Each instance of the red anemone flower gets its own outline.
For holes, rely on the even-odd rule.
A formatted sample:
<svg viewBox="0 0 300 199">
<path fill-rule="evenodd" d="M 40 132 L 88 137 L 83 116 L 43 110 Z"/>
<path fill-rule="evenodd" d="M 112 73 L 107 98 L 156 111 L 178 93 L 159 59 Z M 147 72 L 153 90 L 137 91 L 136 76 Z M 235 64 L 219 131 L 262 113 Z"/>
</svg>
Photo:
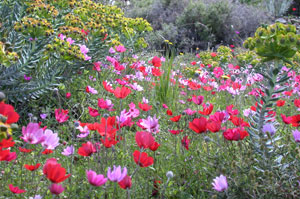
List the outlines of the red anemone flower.
<svg viewBox="0 0 300 199">
<path fill-rule="evenodd" d="M 144 149 L 151 147 L 154 144 L 155 140 L 153 136 L 152 137 L 152 133 L 148 132 L 145 132 L 141 131 L 140 132 L 136 132 L 135 138 L 136 140 L 137 145 L 141 148 L 145 148 Z"/>
<path fill-rule="evenodd" d="M 152 106 L 145 103 L 141 104 L 143 103 L 139 103 L 138 105 L 140 109 L 144 111 L 148 111 L 152 109 Z"/>
<path fill-rule="evenodd" d="M 300 99 L 295 99 L 294 101 L 294 105 L 298 108 L 300 108 Z"/>
<path fill-rule="evenodd" d="M 81 147 L 78 150 L 78 154 L 82 156 L 90 156 L 91 154 L 96 152 L 97 151 L 94 145 L 89 141 L 87 143 L 83 143 Z"/>
<path fill-rule="evenodd" d="M 154 161 L 153 157 L 147 156 L 149 155 L 145 152 L 140 153 L 140 151 L 136 150 L 133 154 L 135 163 L 139 165 L 141 167 L 147 167 L 153 164 L 154 162 Z"/>
<path fill-rule="evenodd" d="M 61 166 L 57 161 L 55 158 L 51 158 L 47 160 L 46 163 L 43 168 L 43 172 L 46 177 L 53 183 L 58 183 L 62 182 L 68 178 L 71 174 L 66 175 L 66 169 L 62 167 Z"/>
<path fill-rule="evenodd" d="M 153 56 L 152 62 L 151 60 L 152 65 L 156 67 L 160 67 L 161 65 L 161 59 L 159 57 L 155 56 L 154 58 Z"/>
<path fill-rule="evenodd" d="M 171 110 L 169 109 L 166 111 L 167 115 L 172 116 L 173 114 Z"/>
<path fill-rule="evenodd" d="M 287 117 L 283 114 L 281 114 L 282 119 L 285 124 L 291 124 L 292 120 L 292 117 L 291 116 Z"/>
<path fill-rule="evenodd" d="M 207 129 L 212 132 L 214 133 L 218 132 L 221 128 L 221 122 L 217 121 L 209 120 L 207 124 Z"/>
<path fill-rule="evenodd" d="M 285 100 L 278 100 L 276 103 L 277 107 L 281 107 L 285 105 Z"/>
<path fill-rule="evenodd" d="M 177 115 L 179 116 L 175 116 L 171 118 L 169 119 L 174 122 L 178 122 L 180 120 L 181 116 L 182 115 Z"/>
<path fill-rule="evenodd" d="M 185 150 L 189 150 L 189 146 L 190 140 L 189 141 L 188 136 L 184 136 L 182 140 L 181 141 L 182 146 L 185 148 L 187 149 Z"/>
<path fill-rule="evenodd" d="M 26 192 L 26 190 L 23 190 L 16 186 L 15 188 L 12 184 L 9 184 L 9 188 L 12 193 L 18 194 Z"/>
<path fill-rule="evenodd" d="M 124 180 L 122 180 L 118 183 L 120 187 L 120 188 L 125 189 L 130 189 L 132 185 L 131 177 L 127 175 L 122 179 Z"/>
<path fill-rule="evenodd" d="M 205 115 L 210 115 L 212 111 L 214 106 L 210 103 L 207 107 L 207 105 L 203 105 L 203 111 L 198 111 L 200 114 Z"/>
<path fill-rule="evenodd" d="M 33 171 L 37 170 L 40 166 L 42 164 L 38 163 L 35 165 L 31 165 L 25 164 L 24 166 L 27 170 L 32 171 Z"/>
<path fill-rule="evenodd" d="M 207 119 L 203 117 L 199 117 L 201 118 L 196 118 L 191 122 L 189 122 L 189 128 L 195 132 L 199 134 L 200 133 L 202 133 L 206 131 L 207 129 Z"/>
<path fill-rule="evenodd" d="M 2 139 L 2 141 L 0 143 L 0 147 L 5 148 L 13 147 L 15 143 L 15 142 L 12 141 L 12 137 L 8 138 L 10 139 Z"/>
<path fill-rule="evenodd" d="M 14 107 L 11 105 L 3 103 L 5 102 L 0 102 L 0 115 L 2 115 L 6 117 L 7 119 L 5 123 L 7 124 L 16 123 L 18 121 L 19 117 L 18 112 L 17 114 L 14 110 Z"/>
<path fill-rule="evenodd" d="M 156 151 L 160 145 L 159 143 L 155 142 L 148 148 L 152 151 Z"/>
<path fill-rule="evenodd" d="M 122 88 L 118 87 L 115 89 L 114 94 L 116 98 L 123 99 L 127 97 L 131 92 L 132 91 L 128 88 L 124 86 Z"/>
<path fill-rule="evenodd" d="M 246 137 L 249 136 L 248 132 L 242 129 L 238 128 L 233 128 L 235 129 L 227 129 L 223 134 L 224 138 L 231 141 L 235 141 L 242 140 Z"/>
<path fill-rule="evenodd" d="M 183 132 L 183 130 L 169 130 L 170 133 L 174 135 L 176 135 L 180 133 L 181 132 Z"/>
</svg>

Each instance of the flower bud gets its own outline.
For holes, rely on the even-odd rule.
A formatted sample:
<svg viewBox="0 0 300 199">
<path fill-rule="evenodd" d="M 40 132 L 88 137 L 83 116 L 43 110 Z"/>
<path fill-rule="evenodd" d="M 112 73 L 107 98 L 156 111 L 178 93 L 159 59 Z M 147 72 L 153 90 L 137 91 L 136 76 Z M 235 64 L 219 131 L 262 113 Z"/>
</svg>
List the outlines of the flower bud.
<svg viewBox="0 0 300 199">
<path fill-rule="evenodd" d="M 168 171 L 166 174 L 167 178 L 170 179 L 174 177 L 174 175 L 172 171 Z"/>
</svg>

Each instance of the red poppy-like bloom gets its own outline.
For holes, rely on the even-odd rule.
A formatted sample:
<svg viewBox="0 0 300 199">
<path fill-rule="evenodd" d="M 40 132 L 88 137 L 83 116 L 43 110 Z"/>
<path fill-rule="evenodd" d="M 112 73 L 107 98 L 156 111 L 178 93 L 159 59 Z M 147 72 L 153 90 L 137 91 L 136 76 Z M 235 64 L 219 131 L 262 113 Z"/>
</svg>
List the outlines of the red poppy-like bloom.
<svg viewBox="0 0 300 199">
<path fill-rule="evenodd" d="M 41 153 L 44 155 L 50 154 L 54 152 L 50 149 L 46 149 Z"/>
<path fill-rule="evenodd" d="M 62 182 L 68 178 L 71 174 L 66 175 L 66 169 L 62 167 L 61 166 L 57 161 L 55 158 L 51 158 L 47 160 L 46 163 L 43 168 L 43 172 L 46 177 L 53 183 L 58 183 Z"/>
<path fill-rule="evenodd" d="M 188 136 L 184 136 L 182 140 L 181 141 L 182 146 L 185 148 L 187 149 L 185 150 L 189 150 L 190 139 L 189 141 Z"/>
<path fill-rule="evenodd" d="M 152 109 L 152 106 L 145 103 L 141 104 L 143 103 L 139 103 L 138 105 L 140 109 L 144 111 L 148 111 Z"/>
<path fill-rule="evenodd" d="M 246 122 L 242 119 L 244 118 L 240 118 L 235 116 L 230 116 L 230 120 L 235 126 L 240 127 L 250 127 L 250 125 Z"/>
<path fill-rule="evenodd" d="M 97 109 L 94 109 L 90 107 L 88 107 L 89 112 L 90 116 L 95 117 L 99 116 L 100 115 Z"/>
<path fill-rule="evenodd" d="M 28 149 L 20 147 L 19 146 L 19 151 L 25 153 L 29 153 L 33 151 L 32 149 Z"/>
<path fill-rule="evenodd" d="M 56 120 L 60 123 L 66 122 L 68 120 L 69 116 L 66 114 L 68 114 L 68 110 L 60 109 L 55 109 L 55 116 Z"/>
<path fill-rule="evenodd" d="M 284 106 L 285 104 L 285 100 L 278 100 L 276 103 L 277 106 L 280 107 Z"/>
<path fill-rule="evenodd" d="M 114 138 L 116 137 L 108 137 L 105 139 L 101 139 L 102 144 L 107 148 L 110 148 L 118 143 L 119 141 Z"/>
<path fill-rule="evenodd" d="M 180 133 L 181 132 L 183 132 L 183 130 L 168 130 L 171 134 L 176 135 Z"/>
<path fill-rule="evenodd" d="M 224 138 L 228 140 L 235 141 L 242 140 L 246 137 L 249 136 L 248 132 L 243 129 L 239 128 L 236 128 L 232 129 L 227 129 L 223 134 Z"/>
<path fill-rule="evenodd" d="M 154 141 L 153 145 L 152 145 L 148 148 L 152 151 L 156 151 L 160 145 L 159 143 L 155 142 Z"/>
<path fill-rule="evenodd" d="M 35 165 L 31 165 L 25 164 L 24 166 L 27 170 L 32 171 L 33 171 L 37 170 L 40 166 L 42 164 L 38 163 Z"/>
<path fill-rule="evenodd" d="M 131 177 L 127 175 L 123 178 L 124 179 L 119 182 L 118 183 L 120 187 L 120 188 L 125 189 L 130 189 L 132 185 Z"/>
<path fill-rule="evenodd" d="M 118 87 L 115 89 L 114 94 L 116 98 L 123 99 L 127 97 L 131 92 L 132 91 L 128 88 L 124 86 L 122 88 Z"/>
<path fill-rule="evenodd" d="M 106 136 L 108 138 L 116 137 L 115 136 L 118 129 L 114 127 L 116 127 L 116 123 L 115 116 L 112 117 L 104 118 L 101 118 L 101 123 L 96 125 L 96 129 L 101 136 Z"/>
<path fill-rule="evenodd" d="M 136 132 L 135 138 L 136 140 L 137 145 L 141 148 L 145 148 L 144 149 L 151 147 L 154 144 L 155 140 L 153 136 L 152 137 L 152 133 L 148 132 L 140 131 L 141 132 Z"/>
<path fill-rule="evenodd" d="M 297 127 L 300 126 L 300 114 L 292 116 L 290 116 L 291 120 L 290 118 L 290 123 L 291 123 L 293 127 Z"/>
<path fill-rule="evenodd" d="M 212 111 L 214 106 L 211 104 L 208 105 L 208 106 L 204 104 L 203 105 L 203 111 L 198 111 L 200 114 L 205 115 L 210 115 Z"/>
<path fill-rule="evenodd" d="M 0 161 L 7 161 L 9 162 L 16 159 L 17 157 L 17 156 L 16 152 L 10 152 L 10 150 L 2 150 L 2 147 L 0 147 Z"/>
<path fill-rule="evenodd" d="M 112 85 L 111 87 L 106 81 L 101 82 L 103 83 L 103 86 L 105 90 L 111 93 L 114 93 L 114 89 L 113 91 Z"/>
<path fill-rule="evenodd" d="M 211 57 L 216 57 L 217 55 L 217 53 L 213 52 L 211 53 Z"/>
<path fill-rule="evenodd" d="M 26 190 L 23 190 L 16 186 L 15 188 L 12 184 L 9 184 L 9 188 L 12 193 L 18 194 L 26 192 Z"/>
<path fill-rule="evenodd" d="M 294 101 L 294 105 L 298 108 L 300 108 L 300 99 L 295 99 Z"/>
<path fill-rule="evenodd" d="M 207 129 L 207 119 L 203 117 L 199 117 L 201 118 L 196 118 L 191 122 L 189 122 L 189 128 L 195 132 L 199 134 L 200 133 L 202 133 L 206 131 Z"/>
<path fill-rule="evenodd" d="M 78 150 L 78 154 L 82 156 L 90 156 L 91 154 L 96 152 L 97 151 L 95 146 L 89 141 L 87 143 L 83 143 L 81 147 Z"/>
<path fill-rule="evenodd" d="M 152 68 L 152 75 L 157 77 L 161 76 L 162 73 L 160 69 L 158 68 Z"/>
<path fill-rule="evenodd" d="M 173 114 L 171 110 L 169 109 L 166 111 L 167 115 L 172 116 Z"/>
<path fill-rule="evenodd" d="M 3 147 L 1 148 L 6 148 L 13 147 L 15 143 L 15 142 L 12 141 L 12 137 L 8 138 L 10 139 L 2 139 L 2 141 L 0 143 L 0 148 Z"/>
<path fill-rule="evenodd" d="M 285 124 L 291 124 L 292 120 L 291 116 L 287 117 L 283 114 L 281 114 L 282 119 Z"/>
<path fill-rule="evenodd" d="M 181 116 L 182 115 L 177 115 L 179 116 L 175 116 L 171 118 L 169 119 L 174 122 L 178 122 L 180 120 Z"/>
<path fill-rule="evenodd" d="M 0 102 L 0 115 L 2 115 L 6 117 L 7 118 L 6 123 L 7 124 L 16 123 L 18 121 L 19 117 L 18 112 L 17 114 L 14 110 L 14 107 L 11 105 L 3 103 L 5 102 Z"/>
<path fill-rule="evenodd" d="M 158 67 L 162 66 L 161 65 L 161 59 L 159 57 L 155 56 L 154 56 L 151 62 L 153 66 Z"/>
<path fill-rule="evenodd" d="M 141 167 L 147 167 L 153 164 L 154 162 L 154 161 L 153 157 L 147 156 L 149 155 L 145 152 L 140 153 L 140 151 L 136 150 L 133 154 L 135 163 L 139 165 Z"/>
<path fill-rule="evenodd" d="M 214 133 L 218 132 L 221 128 L 221 122 L 217 121 L 209 120 L 206 127 L 207 127 L 208 130 Z"/>
</svg>

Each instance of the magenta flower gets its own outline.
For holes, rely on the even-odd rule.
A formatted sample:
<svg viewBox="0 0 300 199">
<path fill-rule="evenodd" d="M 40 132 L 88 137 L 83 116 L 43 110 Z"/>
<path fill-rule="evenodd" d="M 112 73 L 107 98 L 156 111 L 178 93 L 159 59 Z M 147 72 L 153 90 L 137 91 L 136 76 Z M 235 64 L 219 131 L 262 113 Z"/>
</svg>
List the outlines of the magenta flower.
<svg viewBox="0 0 300 199">
<path fill-rule="evenodd" d="M 66 114 L 68 114 L 68 110 L 60 109 L 55 109 L 55 116 L 56 120 L 60 123 L 66 122 L 68 120 L 69 116 Z"/>
<path fill-rule="evenodd" d="M 24 79 L 27 81 L 29 81 L 33 78 L 32 77 L 24 75 Z"/>
<path fill-rule="evenodd" d="M 59 195 L 60 194 L 64 191 L 64 187 L 62 185 L 56 184 L 51 184 L 51 186 L 49 188 L 50 192 L 55 195 Z"/>
<path fill-rule="evenodd" d="M 103 177 L 105 176 L 100 174 L 98 176 L 97 173 L 95 171 L 91 170 L 87 170 L 86 173 L 87 178 L 90 184 L 94 186 L 101 186 L 106 183 L 107 179 L 108 178 Z"/>
<path fill-rule="evenodd" d="M 126 51 L 126 48 L 124 46 L 120 45 L 115 47 L 117 52 L 121 52 L 122 53 Z"/>
<path fill-rule="evenodd" d="M 110 167 L 108 167 L 107 176 L 110 181 L 115 182 L 119 182 L 123 180 L 123 179 L 127 174 L 127 169 L 128 168 L 124 167 L 122 172 L 121 166 L 116 167 L 115 165 L 113 166 L 114 168 L 112 172 Z"/>
<path fill-rule="evenodd" d="M 136 109 L 136 106 L 132 101 L 129 105 L 130 108 L 128 112 L 130 117 L 135 118 L 139 116 L 140 114 L 140 113 L 139 109 Z"/>
<path fill-rule="evenodd" d="M 294 130 L 292 131 L 294 138 L 296 142 L 300 142 L 300 131 L 296 129 L 297 130 Z"/>
<path fill-rule="evenodd" d="M 65 35 L 61 34 L 59 34 L 58 37 L 62 40 L 63 40 L 67 37 Z"/>
<path fill-rule="evenodd" d="M 153 118 L 150 116 L 148 116 L 147 119 L 142 119 L 142 122 L 140 124 L 149 132 L 153 133 L 157 133 L 159 130 L 158 118 L 157 120 L 155 115 Z"/>
<path fill-rule="evenodd" d="M 42 143 L 42 146 L 46 149 L 50 149 L 52 150 L 56 148 L 59 144 L 59 138 L 57 133 L 53 133 L 53 131 L 49 129 L 46 129 L 44 134 L 46 138 Z"/>
<path fill-rule="evenodd" d="M 213 188 L 214 189 L 217 191 L 221 192 L 228 189 L 227 179 L 226 176 L 220 175 L 220 176 L 215 178 L 213 184 L 212 182 Z"/>
<path fill-rule="evenodd" d="M 71 45 L 75 42 L 74 41 L 72 38 L 68 37 L 66 41 Z"/>
<path fill-rule="evenodd" d="M 89 51 L 89 49 L 84 45 L 79 45 L 81 53 L 83 54 L 87 54 Z"/>
<path fill-rule="evenodd" d="M 114 48 L 111 47 L 109 50 L 109 53 L 113 54 L 117 52 L 115 51 Z"/>
<path fill-rule="evenodd" d="M 200 105 L 202 104 L 204 100 L 204 96 L 197 96 L 193 95 L 192 100 L 195 104 Z"/>
<path fill-rule="evenodd" d="M 98 94 L 98 91 L 94 88 L 88 85 L 86 88 L 86 92 L 89 93 L 94 94 Z"/>
<path fill-rule="evenodd" d="M 64 156 L 69 156 L 75 153 L 73 152 L 75 151 L 73 145 L 70 145 L 72 146 L 68 146 L 67 149 L 66 147 L 62 153 Z"/>
<path fill-rule="evenodd" d="M 276 130 L 273 124 L 269 123 L 268 123 L 264 125 L 262 129 L 263 132 L 265 133 L 269 132 L 268 133 L 272 136 L 275 134 Z"/>
<path fill-rule="evenodd" d="M 37 144 L 42 143 L 45 139 L 46 138 L 43 132 L 45 131 L 41 128 L 40 127 L 38 123 L 29 123 L 26 128 L 23 125 L 22 130 L 22 135 L 24 136 L 20 137 L 26 142 L 30 144 Z"/>
<path fill-rule="evenodd" d="M 47 115 L 48 114 L 43 113 L 41 114 L 40 115 L 41 119 L 46 119 Z"/>
</svg>

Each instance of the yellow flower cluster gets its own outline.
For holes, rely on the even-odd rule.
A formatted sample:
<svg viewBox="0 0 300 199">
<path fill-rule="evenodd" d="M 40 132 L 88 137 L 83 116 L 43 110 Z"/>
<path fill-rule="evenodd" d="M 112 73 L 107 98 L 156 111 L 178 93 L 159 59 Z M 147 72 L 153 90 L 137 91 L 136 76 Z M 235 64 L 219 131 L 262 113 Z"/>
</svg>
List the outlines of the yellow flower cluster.
<svg viewBox="0 0 300 199">
<path fill-rule="evenodd" d="M 81 52 L 79 46 L 75 45 L 71 45 L 67 42 L 60 39 L 56 38 L 52 44 L 48 44 L 47 47 L 48 53 L 59 53 L 59 54 L 63 59 L 67 60 L 71 60 L 75 58 L 77 59 L 84 60 L 85 58 L 83 54 Z"/>
<path fill-rule="evenodd" d="M 244 47 L 251 50 L 255 50 L 259 56 L 264 57 L 264 61 L 268 61 L 276 59 L 285 59 L 292 58 L 299 49 L 300 51 L 300 35 L 297 35 L 296 31 L 296 27 L 292 25 L 285 25 L 280 23 L 276 23 L 265 27 L 261 27 L 256 30 L 255 36 L 247 39 L 244 43 Z"/>
<path fill-rule="evenodd" d="M 13 52 L 12 51 L 9 45 L 10 44 L 8 44 L 4 42 L 0 42 L 0 64 L 6 66 L 10 66 L 11 64 L 12 63 L 16 61 L 19 57 L 17 53 Z"/>
<path fill-rule="evenodd" d="M 210 64 L 213 67 L 219 66 L 222 63 L 228 63 L 233 57 L 232 53 L 230 48 L 225 46 L 220 46 L 217 50 L 217 52 L 207 51 L 203 51 L 199 53 L 200 59 L 202 63 L 202 64 L 206 65 Z"/>
<path fill-rule="evenodd" d="M 245 65 L 250 64 L 254 66 L 260 62 L 261 60 L 261 58 L 253 51 L 246 51 L 242 52 L 236 55 L 236 60 L 237 60 L 239 65 L 241 66 Z"/>
<path fill-rule="evenodd" d="M 36 38 L 40 36 L 49 36 L 53 34 L 54 32 L 54 31 L 51 24 L 45 19 L 37 19 L 28 17 L 24 17 L 21 21 L 16 23 L 14 27 L 15 30 L 21 32 L 26 35 L 30 35 L 32 38 Z"/>
<path fill-rule="evenodd" d="M 27 13 L 34 14 L 40 17 L 40 18 L 44 18 L 49 19 L 57 17 L 59 13 L 57 9 L 55 9 L 55 7 L 48 4 L 43 3 L 38 1 L 37 1 L 33 3 L 30 3 L 28 8 L 26 9 Z"/>
<path fill-rule="evenodd" d="M 64 28 L 60 27 L 59 30 L 64 32 L 58 32 L 63 34 L 67 33 L 71 34 L 71 32 L 77 36 L 75 39 L 79 39 L 83 37 L 78 37 L 78 30 L 84 29 L 86 31 L 88 30 L 92 36 L 96 36 L 105 37 L 106 33 L 112 41 L 107 41 L 109 44 L 114 45 L 117 43 L 120 43 L 120 36 L 116 37 L 112 36 L 122 34 L 128 39 L 134 38 L 137 34 L 142 33 L 148 31 L 152 31 L 152 27 L 145 19 L 139 18 L 134 19 L 125 17 L 123 11 L 119 8 L 115 6 L 105 5 L 89 0 L 72 0 L 68 1 L 64 0 L 32 0 L 27 2 L 33 4 L 28 9 L 31 11 L 36 12 L 38 16 L 43 17 L 38 12 L 45 7 L 46 9 L 51 8 L 51 10 L 60 9 L 62 13 L 70 8 L 70 12 L 63 17 L 64 23 L 65 21 Z M 143 38 L 139 38 L 134 45 L 145 47 L 147 44 Z M 35 7 L 34 9 L 31 7 Z"/>
</svg>

